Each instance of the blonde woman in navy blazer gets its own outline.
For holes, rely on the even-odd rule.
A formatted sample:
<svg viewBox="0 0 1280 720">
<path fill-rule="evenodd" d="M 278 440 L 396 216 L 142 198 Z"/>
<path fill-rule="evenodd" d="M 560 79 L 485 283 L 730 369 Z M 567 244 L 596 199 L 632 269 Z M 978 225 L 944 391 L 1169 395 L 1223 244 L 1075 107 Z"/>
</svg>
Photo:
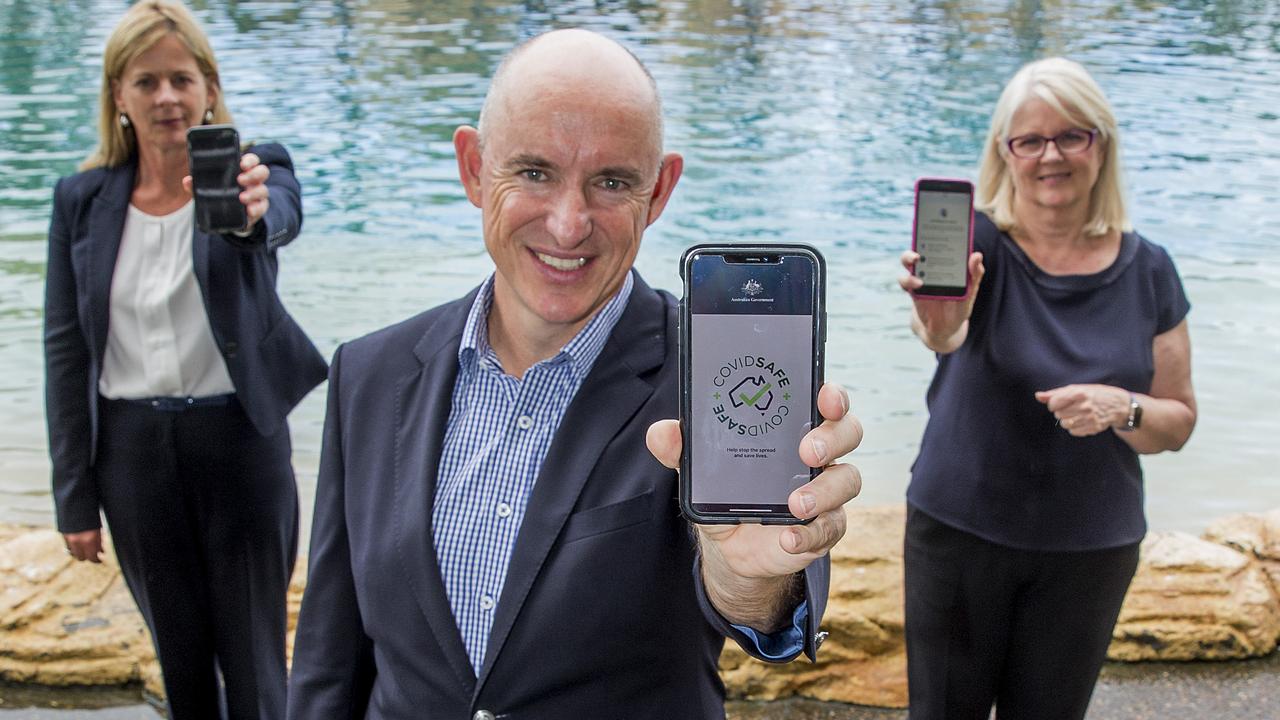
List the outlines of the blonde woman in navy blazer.
<svg viewBox="0 0 1280 720">
<path fill-rule="evenodd" d="M 103 548 L 99 511 L 105 514 L 123 573 L 151 632 L 162 669 L 171 718 L 281 718 L 285 712 L 285 595 L 296 552 L 298 514 L 287 414 L 327 373 L 323 358 L 283 307 L 276 292 L 277 248 L 296 237 L 302 221 L 300 192 L 287 151 L 277 144 L 253 145 L 243 157 L 239 179 L 249 222 L 239 234 L 211 235 L 193 229 L 184 133 L 192 124 L 230 122 L 208 40 L 186 8 L 165 0 L 147 0 L 130 8 L 108 41 L 103 64 L 99 146 L 76 174 L 60 180 L 54 192 L 45 302 L 46 403 L 57 525 L 75 559 L 99 562 Z"/>
</svg>

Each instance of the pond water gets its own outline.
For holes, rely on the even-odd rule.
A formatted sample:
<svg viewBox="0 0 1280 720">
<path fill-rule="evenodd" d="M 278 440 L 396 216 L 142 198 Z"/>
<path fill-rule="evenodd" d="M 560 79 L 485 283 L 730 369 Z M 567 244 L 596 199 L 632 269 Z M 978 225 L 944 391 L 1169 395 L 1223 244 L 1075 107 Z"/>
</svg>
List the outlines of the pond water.
<svg viewBox="0 0 1280 720">
<path fill-rule="evenodd" d="M 582 25 L 626 42 L 650 67 L 665 97 L 668 148 L 684 153 L 687 170 L 664 217 L 647 233 L 637 266 L 652 284 L 676 290 L 679 251 L 696 241 L 749 239 L 810 242 L 824 251 L 830 267 L 828 376 L 849 386 L 868 435 L 854 458 L 865 476 L 864 503 L 900 502 L 926 417 L 924 395 L 935 361 L 907 329 L 908 300 L 896 287 L 897 256 L 908 243 L 913 181 L 920 175 L 973 177 L 990 111 L 1004 82 L 1025 61 L 1052 54 L 1066 54 L 1091 68 L 1120 117 L 1127 185 L 1136 227 L 1175 257 L 1193 304 L 1190 320 L 1200 421 L 1185 451 L 1145 459 L 1151 526 L 1196 531 L 1216 515 L 1280 506 L 1276 435 L 1280 374 L 1280 9 L 1265 0 L 1216 2 L 807 2 L 803 0 L 603 0 L 568 2 L 482 0 L 239 2 L 229 0 L 191 3 L 212 37 L 232 111 L 244 137 L 277 140 L 291 148 L 305 192 L 306 222 L 301 238 L 281 253 L 284 300 L 327 356 L 341 342 L 465 293 L 492 268 L 480 240 L 479 217 L 457 184 L 450 137 L 457 124 L 474 123 L 492 70 L 512 43 L 548 28 Z M 127 3 L 107 0 L 0 1 L 0 520 L 49 524 L 51 517 L 42 394 L 41 325 L 46 233 L 53 182 L 74 169 L 92 146 L 102 46 Z M 322 387 L 292 414 L 296 467 L 307 504 L 313 489 L 323 411 Z"/>
</svg>

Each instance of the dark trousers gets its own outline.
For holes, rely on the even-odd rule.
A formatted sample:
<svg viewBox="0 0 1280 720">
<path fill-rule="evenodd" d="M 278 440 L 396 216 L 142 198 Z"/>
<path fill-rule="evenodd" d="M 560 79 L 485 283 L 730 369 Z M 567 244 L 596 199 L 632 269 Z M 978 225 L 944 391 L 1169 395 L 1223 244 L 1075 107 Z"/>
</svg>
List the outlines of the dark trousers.
<svg viewBox="0 0 1280 720">
<path fill-rule="evenodd" d="M 947 525 L 909 505 L 905 541 L 905 619 L 911 720 L 988 720 L 994 703 L 998 720 L 1078 720 L 1084 717 L 1125 595 L 1138 561 L 1138 544 L 1088 552 L 1047 552 L 1020 550 L 995 544 Z"/>
<path fill-rule="evenodd" d="M 103 399 L 100 442 L 95 468 L 100 497 L 123 574 L 153 637 L 172 720 L 215 718 L 276 720 L 284 717 L 286 694 L 285 636 L 287 587 L 297 551 L 298 505 L 287 427 L 267 439 L 258 434 L 235 399 L 221 406 L 165 411 L 124 401 Z"/>
</svg>

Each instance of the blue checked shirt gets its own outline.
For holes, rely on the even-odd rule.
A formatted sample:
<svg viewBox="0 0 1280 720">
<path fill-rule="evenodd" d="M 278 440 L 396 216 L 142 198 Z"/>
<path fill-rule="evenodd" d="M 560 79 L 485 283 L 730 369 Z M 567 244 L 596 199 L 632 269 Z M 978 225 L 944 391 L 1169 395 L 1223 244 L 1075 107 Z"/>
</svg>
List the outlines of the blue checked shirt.
<svg viewBox="0 0 1280 720">
<path fill-rule="evenodd" d="M 439 469 L 432 519 L 435 549 L 450 604 L 473 668 L 480 671 L 497 603 L 502 592 L 512 552 L 537 475 L 568 406 L 591 369 L 626 306 L 634 284 L 629 272 L 622 288 L 556 356 L 531 366 L 521 380 L 505 373 L 488 342 L 487 319 L 492 302 L 493 275 L 484 282 L 468 315 L 458 355 L 459 371 L 455 383 Z"/>
<path fill-rule="evenodd" d="M 466 320 L 458 356 L 459 365 L 442 453 L 432 517 L 435 550 L 451 608 L 472 665 L 477 674 L 482 666 L 494 615 L 504 585 L 510 558 L 536 478 L 568 405 L 587 376 L 626 306 L 634 284 L 630 272 L 618 294 L 553 358 L 534 364 L 520 380 L 506 374 L 488 342 L 487 319 L 492 302 L 492 275 L 483 283 Z M 737 624 L 763 657 L 777 659 L 796 654 L 803 646 L 803 631 L 808 617 L 807 603 L 801 602 L 793 614 L 793 625 L 768 636 Z"/>
</svg>

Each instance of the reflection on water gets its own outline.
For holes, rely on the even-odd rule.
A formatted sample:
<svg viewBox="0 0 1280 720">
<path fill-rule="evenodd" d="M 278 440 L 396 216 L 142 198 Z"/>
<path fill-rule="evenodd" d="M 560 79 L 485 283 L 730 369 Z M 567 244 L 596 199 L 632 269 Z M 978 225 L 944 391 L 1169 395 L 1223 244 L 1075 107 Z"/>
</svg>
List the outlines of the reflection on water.
<svg viewBox="0 0 1280 720">
<path fill-rule="evenodd" d="M 896 256 L 908 241 L 912 183 L 921 174 L 973 177 L 988 114 L 1004 81 L 1026 60 L 1066 53 L 1091 67 L 1119 111 L 1134 219 L 1140 231 L 1171 249 L 1188 287 L 1201 422 L 1187 450 L 1146 460 L 1152 525 L 1196 530 L 1216 514 L 1280 505 L 1273 438 L 1280 370 L 1280 45 L 1280 11 L 1270 2 L 856 2 L 738 0 L 525 2 L 485 1 L 245 2 L 193 2 L 218 51 L 230 105 L 245 137 L 280 140 L 292 149 L 305 192 L 307 217 L 302 239 L 282 253 L 285 300 L 326 353 L 342 341 L 463 293 L 488 271 L 476 213 L 457 186 L 450 140 L 455 125 L 475 121 L 488 76 L 511 43 L 551 27 L 586 26 L 622 39 L 650 66 L 665 96 L 668 146 L 685 154 L 687 172 L 663 219 L 649 232 L 637 263 L 651 283 L 676 288 L 676 259 L 685 245 L 706 240 L 774 239 L 812 242 L 828 256 L 831 270 L 829 376 L 850 386 L 868 436 L 858 457 L 869 502 L 899 501 L 924 423 L 924 393 L 934 362 L 906 328 L 908 304 L 895 285 Z M 101 47 L 124 1 L 0 2 L 0 519 L 48 523 L 51 517 L 43 423 L 40 332 L 45 233 L 52 183 L 72 170 L 92 144 Z M 317 391 L 293 414 L 296 460 L 306 496 L 313 483 L 324 402 Z"/>
</svg>

